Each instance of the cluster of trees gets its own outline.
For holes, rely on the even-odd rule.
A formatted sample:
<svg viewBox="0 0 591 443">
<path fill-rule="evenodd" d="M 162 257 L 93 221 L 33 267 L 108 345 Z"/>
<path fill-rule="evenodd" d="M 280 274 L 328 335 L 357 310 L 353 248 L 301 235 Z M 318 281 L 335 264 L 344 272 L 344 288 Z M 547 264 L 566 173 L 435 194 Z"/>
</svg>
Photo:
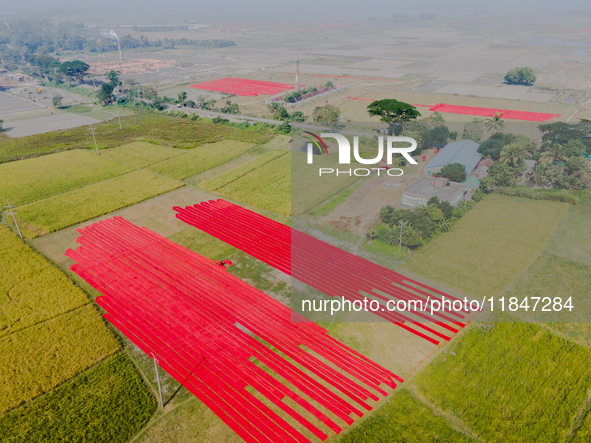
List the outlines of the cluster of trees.
<svg viewBox="0 0 591 443">
<path fill-rule="evenodd" d="M 479 152 L 485 157 L 492 158 L 496 162 L 488 171 L 489 175 L 481 180 L 481 188 L 489 193 L 494 187 L 506 187 L 515 185 L 521 182 L 537 188 L 579 190 L 587 188 L 591 183 L 591 170 L 586 156 L 591 153 L 591 123 L 584 121 L 575 125 L 561 122 L 539 125 L 542 135 L 542 143 L 540 147 L 525 135 L 497 132 L 479 146 Z M 524 159 L 530 159 L 537 162 L 533 170 L 523 177 L 525 169 Z"/>
<path fill-rule="evenodd" d="M 87 50 L 93 52 L 101 52 L 118 51 L 117 43 L 114 38 L 99 31 L 86 28 L 81 24 L 68 22 L 52 23 L 45 21 L 21 20 L 4 24 L 0 29 L 0 66 L 10 70 L 14 70 L 29 65 L 42 68 L 38 63 L 47 64 L 47 60 L 36 61 L 36 58 L 49 54 L 54 54 L 58 55 L 67 51 L 76 51 Z M 130 34 L 119 38 L 121 47 L 125 49 L 157 47 L 162 48 L 173 48 L 177 46 L 221 47 L 234 46 L 235 42 L 228 40 L 205 40 L 175 39 L 151 40 L 143 36 L 139 39 L 133 38 Z"/>
<path fill-rule="evenodd" d="M 306 88 L 305 88 L 300 91 L 293 91 L 285 95 L 285 101 L 292 103 L 296 102 L 300 100 L 307 94 L 319 91 L 316 87 L 311 86 Z M 326 89 L 333 87 L 333 83 L 329 81 L 321 88 L 320 92 L 325 92 Z"/>
<path fill-rule="evenodd" d="M 267 106 L 267 108 L 272 114 L 274 119 L 290 122 L 288 121 L 297 122 L 306 122 L 306 117 L 302 111 L 296 111 L 291 114 L 288 113 L 287 109 L 276 102 L 275 102 Z"/>
<path fill-rule="evenodd" d="M 395 209 L 390 205 L 382 207 L 380 214 L 381 224 L 369 230 L 366 234 L 366 240 L 376 240 L 391 245 L 398 245 L 401 237 L 402 245 L 412 249 L 418 248 L 440 233 L 448 231 L 456 220 L 462 217 L 467 211 L 475 206 L 475 201 L 469 201 L 454 208 L 449 202 L 440 202 L 437 197 L 431 197 L 426 207 L 411 209 Z M 476 191 L 476 202 L 482 198 L 482 192 Z"/>
<path fill-rule="evenodd" d="M 520 85 L 525 85 L 530 86 L 534 84 L 537 78 L 532 69 L 528 67 L 522 67 L 520 68 L 515 68 L 508 71 L 504 77 L 504 81 L 509 84 Z"/>
</svg>

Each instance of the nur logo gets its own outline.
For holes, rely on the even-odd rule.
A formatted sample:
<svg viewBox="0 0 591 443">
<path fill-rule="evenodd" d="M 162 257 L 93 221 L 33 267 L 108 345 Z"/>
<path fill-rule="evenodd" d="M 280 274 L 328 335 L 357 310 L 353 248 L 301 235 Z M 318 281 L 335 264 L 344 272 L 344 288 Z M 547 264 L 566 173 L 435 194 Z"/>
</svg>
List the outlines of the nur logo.
<svg viewBox="0 0 591 443">
<path fill-rule="evenodd" d="M 357 163 L 367 165 L 373 165 L 383 161 L 385 153 L 387 165 L 393 165 L 393 154 L 399 154 L 403 156 L 409 164 L 416 165 L 417 163 L 409 154 L 417 148 L 417 142 L 413 138 L 400 136 L 386 136 L 386 147 L 384 150 L 384 136 L 378 136 L 378 152 L 376 157 L 367 159 L 360 156 L 359 149 L 358 136 L 353 136 L 353 157 Z M 343 134 L 331 133 L 321 133 L 320 137 L 310 132 L 303 131 L 315 138 L 304 137 L 312 142 L 307 142 L 307 164 L 313 164 L 314 150 L 314 144 L 321 153 L 329 154 L 328 149 L 322 138 L 330 137 L 335 139 L 338 142 L 339 164 L 351 164 L 351 148 L 349 140 Z M 398 168 L 393 168 L 384 167 L 380 168 L 370 168 L 379 172 L 383 169 L 388 170 L 388 175 L 395 176 L 402 175 L 403 171 Z M 360 176 L 368 175 L 371 173 L 370 169 L 364 168 L 353 170 L 354 174 Z M 324 173 L 335 173 L 334 169 L 330 168 L 319 168 L 320 176 Z M 343 171 L 337 169 L 336 173 L 351 175 L 351 169 Z M 392 146 L 395 143 L 400 143 L 411 144 L 405 147 Z M 400 174 L 393 174 L 389 172 L 392 170 L 400 171 Z"/>
</svg>

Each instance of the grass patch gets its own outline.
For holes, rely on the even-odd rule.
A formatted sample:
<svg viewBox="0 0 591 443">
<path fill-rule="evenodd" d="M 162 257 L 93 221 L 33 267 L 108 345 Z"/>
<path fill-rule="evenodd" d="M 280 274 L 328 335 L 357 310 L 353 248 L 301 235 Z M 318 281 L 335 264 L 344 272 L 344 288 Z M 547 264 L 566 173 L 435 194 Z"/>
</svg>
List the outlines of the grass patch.
<svg viewBox="0 0 591 443">
<path fill-rule="evenodd" d="M 534 262 L 554 234 L 559 224 L 566 214 L 569 205 L 564 203 L 510 197 L 494 194 L 489 196 L 453 225 L 450 231 L 430 242 L 418 251 L 402 267 L 406 270 L 441 283 L 470 295 L 483 296 L 497 295 L 506 290 L 512 282 Z"/>
<path fill-rule="evenodd" d="M 0 292 L 0 337 L 13 333 L 85 305 L 90 302 L 84 293 L 69 280 L 65 274 L 52 265 L 23 242 L 5 226 L 0 225 Z"/>
<path fill-rule="evenodd" d="M 311 209 L 316 207 L 331 197 L 337 194 L 342 190 L 363 179 L 354 175 L 350 176 L 346 174 L 334 174 L 319 176 L 319 168 L 328 168 L 335 169 L 337 165 L 334 157 L 323 155 L 314 156 L 314 166 L 307 165 L 306 154 L 295 150 L 292 154 L 292 185 L 293 189 L 292 196 L 292 213 L 297 215 L 302 214 Z M 351 169 L 355 169 L 358 164 L 351 163 Z M 340 169 L 349 171 L 349 167 Z"/>
<path fill-rule="evenodd" d="M 209 234 L 192 227 L 168 237 L 172 241 L 205 257 L 214 260 L 221 260 L 228 257 L 237 251 L 237 249 Z"/>
<path fill-rule="evenodd" d="M 250 163 L 242 166 L 242 170 L 235 175 L 226 178 L 230 179 L 243 172 L 250 171 L 231 181 L 226 185 L 218 188 L 214 191 L 225 197 L 249 204 L 260 208 L 274 211 L 289 216 L 291 212 L 291 159 L 289 155 L 283 155 L 271 160 L 271 152 Z M 249 164 L 257 162 L 254 166 Z"/>
<path fill-rule="evenodd" d="M 522 274 L 505 296 L 506 300 L 510 297 L 516 297 L 520 302 L 528 297 L 530 308 L 526 313 L 523 309 L 518 311 L 519 316 L 529 321 L 546 322 L 583 322 L 591 320 L 591 301 L 588 296 L 591 292 L 591 266 L 546 252 L 539 257 L 530 267 L 526 273 Z M 531 297 L 547 298 L 551 300 L 558 296 L 563 299 L 563 304 L 570 296 L 573 307 L 572 311 L 566 310 L 545 312 L 541 309 L 548 302 L 540 300 L 535 312 L 532 310 L 534 302 Z"/>
<path fill-rule="evenodd" d="M 0 415 L 5 412 L 33 399 L 75 376 L 99 361 L 119 350 L 120 346 L 117 340 L 106 327 L 99 313 L 92 305 L 88 304 L 62 315 L 6 336 L 0 340 L 0 353 L 2 360 L 0 367 Z"/>
<path fill-rule="evenodd" d="M 291 216 L 291 177 L 287 176 L 276 182 L 269 184 L 259 192 L 251 194 L 243 199 L 244 202 L 250 204 L 259 208 L 273 211 L 287 216 Z"/>
<path fill-rule="evenodd" d="M 268 294 L 276 294 L 281 296 L 285 299 L 291 298 L 291 290 L 286 282 L 277 278 L 281 273 L 265 263 L 241 251 L 237 251 L 230 259 L 235 265 L 228 268 L 228 272 L 253 286 L 257 289 Z"/>
<path fill-rule="evenodd" d="M 113 160 L 138 168 L 142 168 L 154 164 L 185 153 L 184 151 L 167 147 L 141 142 L 135 142 L 129 144 L 101 151 L 101 156 Z"/>
<path fill-rule="evenodd" d="M 421 392 L 438 407 L 457 416 L 473 430 L 476 435 L 485 441 L 512 442 L 561 442 L 570 429 L 572 421 L 578 410 L 586 399 L 591 381 L 591 354 L 588 349 L 546 332 L 535 324 L 502 322 L 495 325 L 486 324 L 469 329 L 455 342 L 450 351 L 439 355 L 416 376 L 415 382 Z"/>
<path fill-rule="evenodd" d="M 574 438 L 569 443 L 587 443 L 591 441 L 591 411 L 587 412 L 586 416 L 583 421 L 581 426 L 576 432 Z"/>
<path fill-rule="evenodd" d="M 62 229 L 131 205 L 183 186 L 183 183 L 156 174 L 145 170 L 138 170 L 120 177 L 98 183 L 18 208 L 18 220 L 24 234 L 32 238 Z"/>
<path fill-rule="evenodd" d="M 474 439 L 452 428 L 445 418 L 434 415 L 432 411 L 423 405 L 406 390 L 399 390 L 391 397 L 389 402 L 383 405 L 366 420 L 339 439 L 339 443 L 419 443 L 436 441 L 443 443 L 460 443 L 477 442 Z"/>
<path fill-rule="evenodd" d="M 290 136 L 282 135 L 277 135 L 266 143 L 262 144 L 261 147 L 266 149 L 279 150 L 287 150 L 291 148 L 289 142 L 291 138 Z"/>
<path fill-rule="evenodd" d="M 504 195 L 528 198 L 539 200 L 544 200 L 557 201 L 575 204 L 579 203 L 579 198 L 571 192 L 567 190 L 534 189 L 524 186 L 516 186 L 509 188 L 502 188 L 498 191 Z"/>
<path fill-rule="evenodd" d="M 591 207 L 583 206 L 575 206 L 571 205 L 567 214 L 560 225 L 554 236 L 550 241 L 547 247 L 548 251 L 558 255 L 591 264 Z"/>
<path fill-rule="evenodd" d="M 220 194 L 233 199 L 240 201 L 254 193 L 258 193 L 269 185 L 271 185 L 281 180 L 290 175 L 290 168 L 291 160 L 289 156 L 283 156 L 267 163 L 223 187 L 216 190 Z M 289 199 L 289 193 L 283 199 Z"/>
<path fill-rule="evenodd" d="M 343 202 L 354 192 L 355 188 L 351 188 L 346 190 L 338 195 L 334 198 L 319 208 L 315 210 L 310 212 L 310 215 L 315 216 L 324 216 L 329 214 L 339 205 Z"/>
<path fill-rule="evenodd" d="M 15 162 L 0 165 L 0 198 L 9 198 L 12 204 L 22 205 L 66 192 L 98 182 L 119 176 L 132 171 L 133 168 L 102 157 L 88 151 L 80 150 L 71 150 L 71 151 Z"/>
<path fill-rule="evenodd" d="M 96 125 L 97 141 L 100 149 L 116 147 L 144 139 L 153 142 L 159 142 L 171 147 L 193 148 L 202 144 L 228 139 L 257 144 L 265 143 L 273 138 L 272 130 L 248 130 L 215 124 L 205 121 L 192 121 L 188 119 L 171 116 L 166 113 L 148 112 L 139 112 L 138 114 L 120 118 L 124 129 L 119 131 L 119 122 L 115 119 Z M 0 163 L 19 160 L 59 151 L 79 148 L 94 149 L 94 143 L 87 127 L 81 127 L 65 130 L 55 131 L 48 133 L 13 139 L 7 138 L 0 146 Z"/>
<path fill-rule="evenodd" d="M 150 170 L 175 179 L 181 180 L 200 173 L 215 167 L 243 154 L 255 146 L 253 143 L 241 142 L 230 140 L 222 141 L 201 146 L 190 151 L 183 155 L 175 157 L 153 165 L 147 168 Z"/>
<path fill-rule="evenodd" d="M 67 441 L 82 441 L 90 443 L 102 443 L 106 442 L 121 443 L 126 441 L 142 428 L 155 410 L 156 402 L 132 364 L 122 352 L 95 366 L 46 394 L 0 418 L 0 440 L 15 443 L 55 443 Z"/>
<path fill-rule="evenodd" d="M 284 151 L 274 150 L 268 152 L 253 160 L 213 179 L 203 182 L 198 186 L 210 191 L 216 191 L 221 188 L 230 184 L 242 177 L 271 162 L 279 157 L 286 156 L 288 153 Z"/>
</svg>

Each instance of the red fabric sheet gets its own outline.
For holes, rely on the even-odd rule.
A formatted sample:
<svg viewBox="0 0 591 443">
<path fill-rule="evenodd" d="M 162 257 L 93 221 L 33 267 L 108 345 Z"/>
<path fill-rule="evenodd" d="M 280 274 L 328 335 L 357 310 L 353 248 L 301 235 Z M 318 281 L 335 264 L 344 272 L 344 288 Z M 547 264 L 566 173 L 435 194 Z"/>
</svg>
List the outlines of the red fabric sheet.
<svg viewBox="0 0 591 443">
<path fill-rule="evenodd" d="M 222 200 L 216 200 L 185 208 L 175 207 L 177 218 L 210 234 L 330 296 L 343 296 L 350 301 L 363 300 L 365 292 L 384 303 L 390 300 L 421 301 L 427 305 L 429 299 L 439 299 L 443 296 L 454 301 L 454 297 L 410 279 L 317 239 L 241 207 Z M 466 326 L 461 321 L 465 316 L 454 312 L 436 313 L 432 316 L 427 312 L 402 313 L 385 311 L 373 312 L 378 316 L 393 323 L 434 344 L 439 344 L 439 339 L 450 340 L 450 335 L 458 332 L 457 328 Z"/>
<path fill-rule="evenodd" d="M 209 81 L 191 85 L 192 88 L 201 89 L 210 91 L 223 92 L 244 96 L 273 95 L 277 94 L 289 89 L 294 89 L 295 85 L 238 78 L 228 77 L 226 78 Z"/>
<path fill-rule="evenodd" d="M 103 294 L 95 301 L 106 310 L 105 318 L 148 355 L 157 357 L 160 366 L 201 400 L 246 442 L 309 442 L 308 438 L 273 411 L 250 390 L 255 390 L 321 440 L 326 440 L 330 431 L 339 433 L 344 424 L 353 424 L 352 414 L 361 416 L 372 407 L 367 402 L 387 395 L 384 385 L 394 388 L 402 379 L 326 334 L 326 330 L 313 323 L 292 322 L 290 309 L 220 268 L 218 264 L 178 245 L 144 228 L 140 228 L 119 217 L 79 229 L 78 250 L 68 250 L 66 254 L 76 262 L 70 269 Z M 302 416 L 304 410 L 317 419 L 314 423 Z M 287 397 L 299 406 L 295 409 L 285 402 Z M 274 347 L 272 351 L 260 339 Z"/>
<path fill-rule="evenodd" d="M 499 113 L 501 114 L 501 118 L 506 119 L 520 120 L 542 122 L 558 117 L 562 116 L 562 114 L 553 114 L 536 112 L 518 111 L 503 109 L 486 108 L 451 105 L 440 103 L 434 106 L 418 104 L 411 105 L 417 107 L 428 107 L 430 111 L 436 111 L 442 113 L 450 113 L 466 115 L 471 115 L 485 117 L 492 117 Z M 345 97 L 353 100 L 372 101 L 376 101 L 373 99 L 368 99 L 352 97 Z"/>
</svg>

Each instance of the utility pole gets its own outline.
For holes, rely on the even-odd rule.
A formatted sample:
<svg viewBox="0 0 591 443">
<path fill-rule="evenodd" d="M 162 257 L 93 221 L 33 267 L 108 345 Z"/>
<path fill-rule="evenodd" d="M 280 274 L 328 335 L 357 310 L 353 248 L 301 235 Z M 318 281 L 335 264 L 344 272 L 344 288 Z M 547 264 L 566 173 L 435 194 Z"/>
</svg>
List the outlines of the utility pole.
<svg viewBox="0 0 591 443">
<path fill-rule="evenodd" d="M 5 213 L 8 215 L 12 215 L 13 220 L 17 229 L 19 235 L 21 239 L 24 239 L 20 230 L 17 222 L 15 216 L 18 213 L 13 212 L 13 209 L 17 206 L 12 206 L 9 202 L 8 198 L 7 197 L 7 202 L 8 206 L 4 206 L 4 208 L 8 208 L 9 212 Z"/>
<path fill-rule="evenodd" d="M 95 135 L 94 129 L 91 124 L 90 127 L 91 133 L 93 136 L 95 146 L 96 154 L 97 155 L 99 155 L 98 148 Z"/>
<path fill-rule="evenodd" d="M 120 130 L 122 130 L 121 121 L 120 122 L 120 117 L 118 109 L 118 101 L 119 100 L 115 99 L 116 108 L 118 120 L 119 122 Z"/>
<path fill-rule="evenodd" d="M 403 224 L 403 220 L 401 220 L 400 223 L 400 234 L 399 249 L 399 253 L 401 253 L 401 248 L 402 234 Z"/>
<path fill-rule="evenodd" d="M 158 369 L 157 364 L 158 362 L 153 352 L 152 351 L 153 361 L 154 359 L 155 370 L 158 386 L 160 399 L 160 403 L 162 408 L 164 407 L 163 404 L 162 398 L 161 387 L 159 379 Z"/>
</svg>

